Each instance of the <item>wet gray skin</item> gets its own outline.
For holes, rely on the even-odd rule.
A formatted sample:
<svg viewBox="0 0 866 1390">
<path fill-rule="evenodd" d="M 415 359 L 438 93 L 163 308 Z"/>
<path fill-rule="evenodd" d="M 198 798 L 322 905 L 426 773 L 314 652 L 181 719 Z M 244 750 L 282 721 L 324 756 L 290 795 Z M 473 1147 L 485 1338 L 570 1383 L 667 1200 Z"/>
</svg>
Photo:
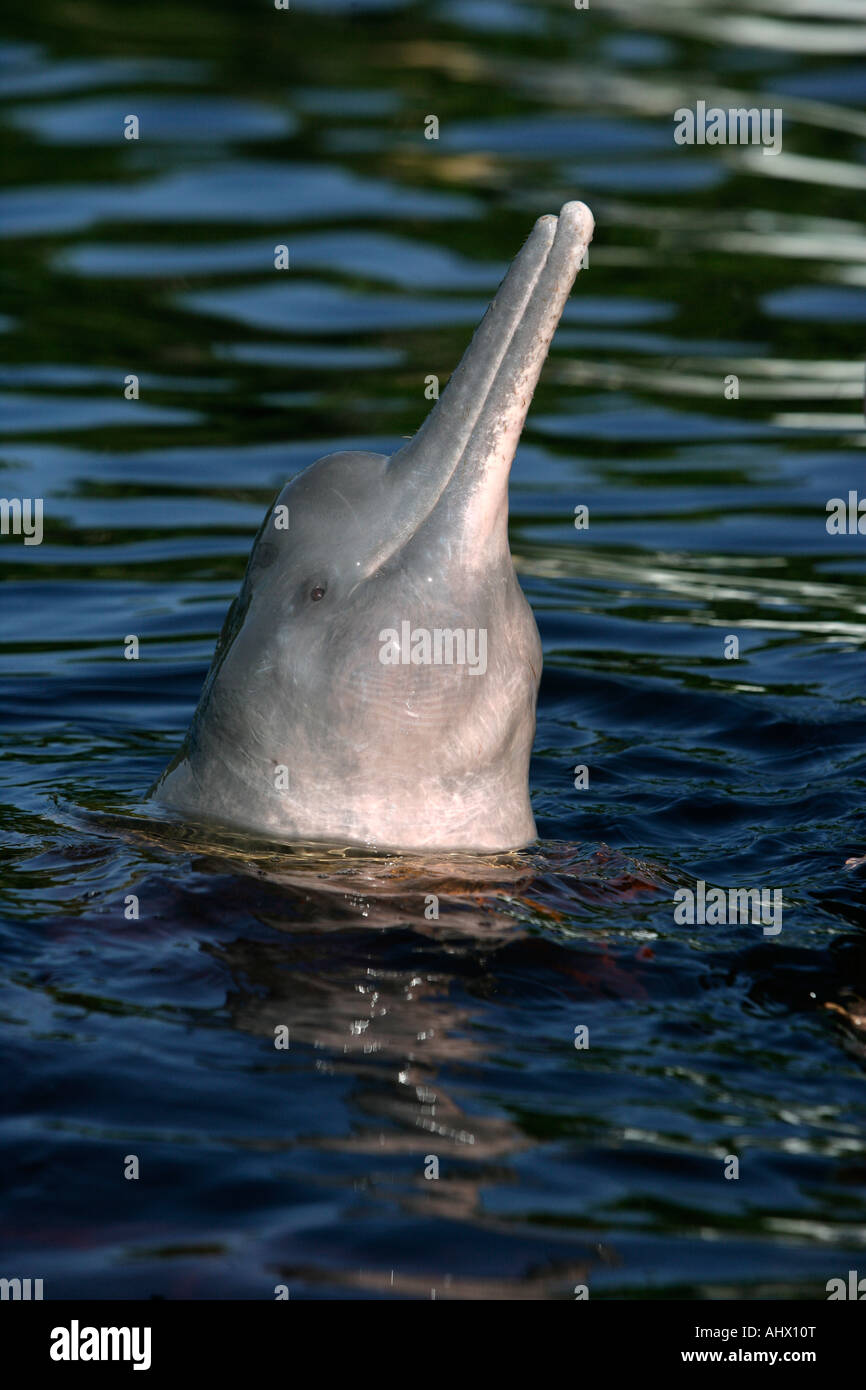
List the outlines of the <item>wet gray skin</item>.
<svg viewBox="0 0 866 1390">
<path fill-rule="evenodd" d="M 183 816 L 246 828 L 274 839 L 343 842 L 396 850 L 494 852 L 527 846 L 537 835 L 529 799 L 528 774 L 542 657 L 536 623 L 516 578 L 508 542 L 508 482 L 511 463 L 547 351 L 593 231 L 593 218 L 584 204 L 573 202 L 536 222 L 445 391 L 418 433 L 393 456 L 346 451 L 321 458 L 284 486 L 258 533 L 240 593 L 231 606 L 185 743 L 151 793 Z"/>
</svg>

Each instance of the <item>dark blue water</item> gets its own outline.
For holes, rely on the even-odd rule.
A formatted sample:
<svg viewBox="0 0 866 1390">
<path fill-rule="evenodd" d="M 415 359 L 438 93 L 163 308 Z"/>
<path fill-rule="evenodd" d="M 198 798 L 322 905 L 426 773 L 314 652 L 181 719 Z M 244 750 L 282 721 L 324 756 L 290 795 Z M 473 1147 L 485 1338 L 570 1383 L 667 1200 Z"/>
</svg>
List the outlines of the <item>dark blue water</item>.
<svg viewBox="0 0 866 1390">
<path fill-rule="evenodd" d="M 45 499 L 44 543 L 0 537 L 0 821 L 1 1275 L 44 1278 L 45 1296 L 270 1298 L 282 1282 L 298 1297 L 562 1298 L 586 1282 L 593 1297 L 825 1297 L 825 1282 L 866 1261 L 866 876 L 844 862 L 866 852 L 863 535 L 828 535 L 826 502 L 866 488 L 863 417 L 866 28 L 847 6 L 744 9 L 675 5 L 307 0 L 291 10 L 195 0 L 159 7 L 37 0 L 1 21 L 0 493 Z M 286 850 L 152 821 L 140 802 L 182 737 L 261 516 L 287 476 L 339 446 L 392 451 L 424 418 L 424 377 L 446 378 L 533 219 L 576 196 L 593 206 L 598 230 L 533 406 L 512 477 L 512 551 L 546 648 L 531 787 L 542 843 L 520 859 L 481 867 Z M 697 102 L 784 109 L 784 151 L 674 144 L 673 110 Z M 674 892 L 697 884 L 782 891 L 783 928 L 675 923 Z M 439 922 L 423 918 L 432 878 L 442 896 Z M 275 244 L 290 246 L 292 271 L 273 271 Z M 139 141 L 121 136 L 129 112 L 140 116 Z M 140 376 L 140 400 L 123 398 L 127 374 Z M 422 136 L 429 113 L 440 117 L 439 142 Z M 123 659 L 127 635 L 140 637 L 140 660 Z"/>
</svg>

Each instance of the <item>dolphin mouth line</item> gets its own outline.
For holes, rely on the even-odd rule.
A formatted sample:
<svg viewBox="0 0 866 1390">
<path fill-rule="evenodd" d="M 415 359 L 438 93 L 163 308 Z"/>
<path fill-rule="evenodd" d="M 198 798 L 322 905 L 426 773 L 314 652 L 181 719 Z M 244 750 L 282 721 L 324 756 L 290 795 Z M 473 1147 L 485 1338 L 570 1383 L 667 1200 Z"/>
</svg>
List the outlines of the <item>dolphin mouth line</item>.
<svg viewBox="0 0 866 1390">
<path fill-rule="evenodd" d="M 523 426 L 551 341 L 592 236 L 595 224 L 590 210 L 582 202 L 568 202 L 557 216 L 548 214 L 539 218 L 507 273 L 444 392 L 416 434 L 388 461 L 387 470 L 396 487 L 412 480 L 411 505 L 397 521 L 386 550 L 376 559 L 376 568 L 387 561 L 424 522 L 448 488 L 468 495 L 480 486 L 506 494 L 508 476 Z"/>
</svg>

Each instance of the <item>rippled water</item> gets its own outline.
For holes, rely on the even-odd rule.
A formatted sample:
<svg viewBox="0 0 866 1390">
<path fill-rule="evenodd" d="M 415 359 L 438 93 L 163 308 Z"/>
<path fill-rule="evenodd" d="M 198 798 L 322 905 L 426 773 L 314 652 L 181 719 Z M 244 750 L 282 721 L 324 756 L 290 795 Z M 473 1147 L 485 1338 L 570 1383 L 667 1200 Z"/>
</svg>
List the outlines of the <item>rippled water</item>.
<svg viewBox="0 0 866 1390">
<path fill-rule="evenodd" d="M 156 7 L 35 0 L 1 24 L 0 492 L 46 499 L 43 545 L 4 536 L 0 697 L 3 724 L 0 1042 L 6 1097 L 2 1127 L 2 1275 L 44 1277 L 46 1296 L 270 1297 L 280 1281 L 296 1296 L 568 1298 L 579 1281 L 595 1296 L 824 1296 L 824 1281 L 862 1263 L 866 1234 L 864 874 L 844 862 L 866 851 L 863 536 L 827 534 L 826 500 L 863 487 L 866 131 L 866 26 L 856 3 L 799 4 L 602 4 L 306 0 L 285 14 L 226 0 Z M 556 340 L 512 474 L 512 550 L 546 647 L 532 786 L 542 843 L 532 852 L 483 867 L 284 850 L 152 821 L 139 803 L 184 732 L 260 518 L 287 476 L 343 444 L 389 452 L 422 421 L 425 375 L 447 376 L 532 220 L 575 196 L 594 207 L 597 236 Z M 784 108 L 784 151 L 674 144 L 672 112 L 697 102 Z M 784 927 L 676 925 L 672 894 L 696 882 L 783 890 Z M 432 878 L 443 893 L 440 922 L 423 918 Z M 273 271 L 274 245 L 286 242 L 293 270 Z M 121 138 L 127 114 L 140 116 L 140 140 Z M 123 399 L 127 374 L 140 376 L 140 401 Z M 127 634 L 141 638 L 140 660 L 123 659 Z M 430 112 L 442 123 L 438 143 L 422 136 Z M 740 1157 L 740 1179 L 724 1180 L 726 1155 Z M 278 1025 L 290 1027 L 290 1050 L 273 1048 Z M 589 530 L 572 525 L 577 505 L 590 507 Z"/>
</svg>

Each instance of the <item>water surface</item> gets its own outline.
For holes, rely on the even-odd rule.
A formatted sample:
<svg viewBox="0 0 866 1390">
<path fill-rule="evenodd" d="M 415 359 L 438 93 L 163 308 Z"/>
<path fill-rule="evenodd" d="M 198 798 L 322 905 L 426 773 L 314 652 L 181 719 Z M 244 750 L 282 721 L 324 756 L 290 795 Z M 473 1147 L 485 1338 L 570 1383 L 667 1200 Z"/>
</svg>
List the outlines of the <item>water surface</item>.
<svg viewBox="0 0 866 1390">
<path fill-rule="evenodd" d="M 864 486 L 863 368 L 866 27 L 842 4 L 809 19 L 801 7 L 611 4 L 309 0 L 289 11 L 195 0 L 154 8 L 33 0 L 0 30 L 0 277 L 0 492 L 46 501 L 43 545 L 2 537 L 0 1008 L 2 1275 L 43 1277 L 46 1297 L 270 1298 L 280 1282 L 296 1297 L 570 1298 L 580 1282 L 596 1297 L 824 1297 L 824 1284 L 866 1259 L 864 874 L 844 862 L 866 851 L 863 536 L 826 533 L 826 500 Z M 476 868 L 273 847 L 150 821 L 139 803 L 182 737 L 261 516 L 285 480 L 321 454 L 346 446 L 390 452 L 421 423 L 427 374 L 446 379 L 531 221 L 576 196 L 593 206 L 597 236 L 557 337 L 512 474 L 511 547 L 546 648 L 531 788 L 542 841 L 527 855 Z M 783 107 L 784 151 L 674 145 L 672 111 L 696 102 Z M 783 891 L 784 927 L 676 925 L 672 894 L 696 882 Z M 423 917 L 431 881 L 442 895 L 439 922 Z M 273 270 L 274 245 L 286 243 L 293 269 Z M 127 114 L 140 116 L 140 140 L 121 138 Z M 440 140 L 423 139 L 428 113 L 440 117 Z M 139 1181 L 123 1179 L 127 1155 L 139 1156 Z M 140 660 L 123 659 L 129 634 L 140 637 Z"/>
</svg>

